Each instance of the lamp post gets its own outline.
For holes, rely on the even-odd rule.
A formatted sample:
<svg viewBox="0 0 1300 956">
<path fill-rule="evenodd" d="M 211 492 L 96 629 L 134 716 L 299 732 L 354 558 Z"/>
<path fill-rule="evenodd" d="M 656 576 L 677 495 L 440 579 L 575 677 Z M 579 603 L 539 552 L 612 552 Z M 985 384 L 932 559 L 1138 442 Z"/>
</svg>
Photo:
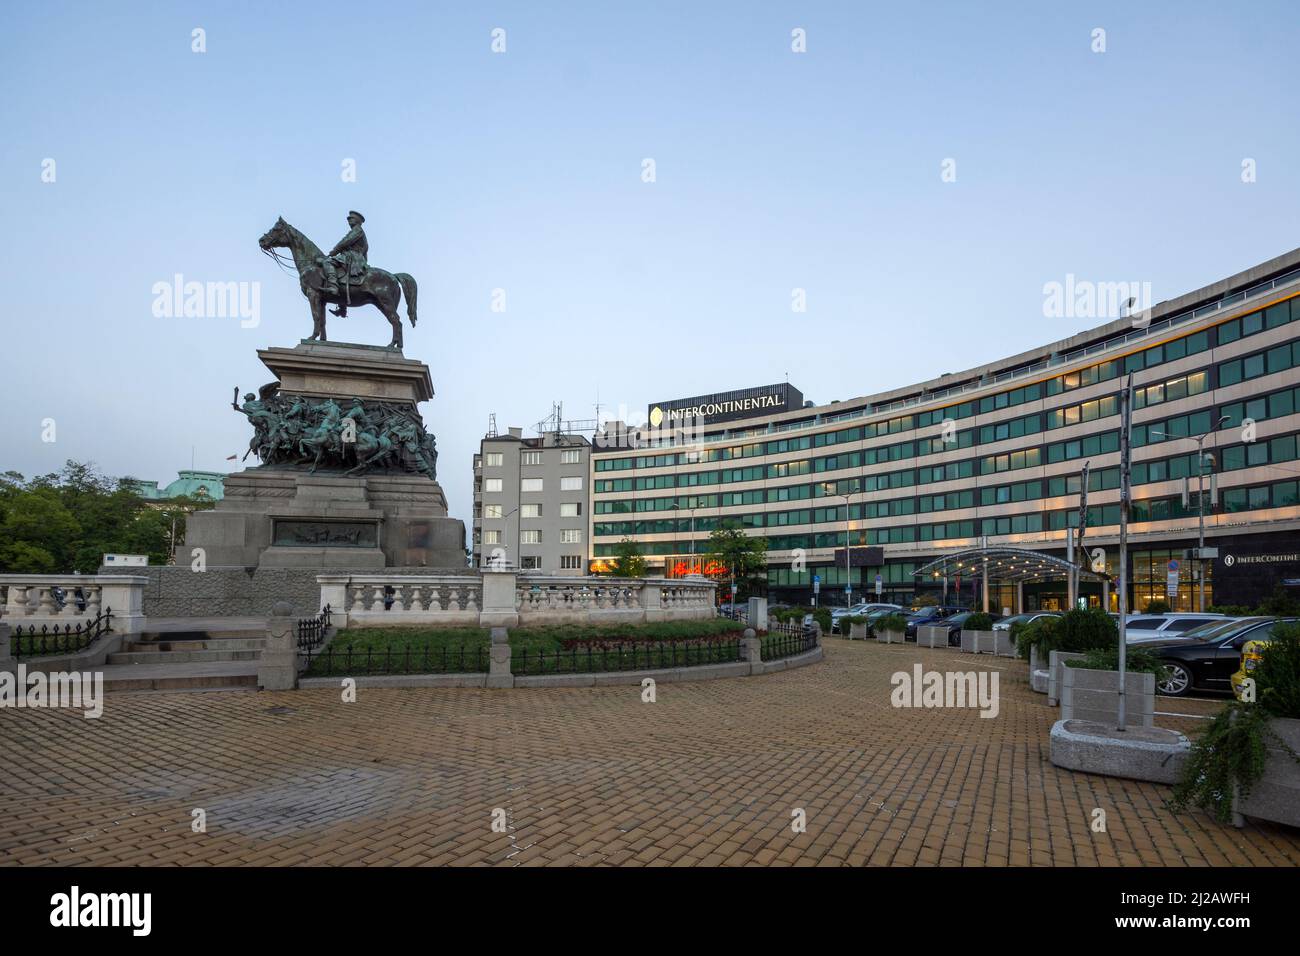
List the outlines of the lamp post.
<svg viewBox="0 0 1300 956">
<path fill-rule="evenodd" d="M 850 504 L 851 498 L 850 494 L 841 494 L 836 490 L 829 490 L 827 496 L 831 497 L 842 498 L 846 504 L 845 530 L 846 538 L 846 581 L 845 585 L 846 601 L 846 610 L 852 606 L 851 565 L 850 520 Z M 835 489 L 834 483 L 827 482 L 823 484 L 823 490 Z"/>
<path fill-rule="evenodd" d="M 1198 497 L 1198 545 L 1197 549 L 1198 609 L 1200 613 L 1205 613 L 1205 590 L 1204 586 L 1205 572 L 1203 553 L 1204 549 L 1204 485 L 1205 463 L 1204 440 L 1211 436 L 1229 420 L 1229 416 L 1223 415 L 1207 431 L 1197 436 L 1173 436 L 1161 431 L 1154 431 L 1150 433 L 1165 439 L 1180 437 L 1190 437 L 1197 442 Z M 1211 453 L 1210 457 L 1213 469 L 1214 457 Z"/>
<path fill-rule="evenodd" d="M 521 508 L 517 507 L 502 515 L 503 527 L 503 535 L 508 538 L 508 522 L 510 517 L 518 512 Z M 519 531 L 519 526 L 520 522 L 516 519 L 517 537 L 516 555 L 519 567 L 522 564 L 521 557 L 518 553 L 521 547 Z M 507 567 L 507 571 L 509 562 L 507 556 Z"/>
</svg>

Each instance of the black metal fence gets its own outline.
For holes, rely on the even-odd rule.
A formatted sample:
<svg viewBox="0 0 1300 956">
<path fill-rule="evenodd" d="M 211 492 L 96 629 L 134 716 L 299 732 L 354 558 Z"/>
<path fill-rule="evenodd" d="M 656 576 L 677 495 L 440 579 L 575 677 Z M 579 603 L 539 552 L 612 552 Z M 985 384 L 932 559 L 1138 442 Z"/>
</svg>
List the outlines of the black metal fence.
<svg viewBox="0 0 1300 956">
<path fill-rule="evenodd" d="M 427 674 L 452 673 L 484 673 L 488 671 L 490 651 L 487 644 L 478 645 L 403 647 L 374 648 L 369 646 L 357 647 L 349 643 L 343 646 L 333 643 L 318 653 L 314 647 L 304 648 L 307 665 L 304 677 L 331 676 Z"/>
<path fill-rule="evenodd" d="M 21 625 L 14 627 L 11 637 L 11 652 L 14 659 L 64 653 L 71 653 L 86 649 L 102 635 L 112 631 L 111 622 L 112 615 L 111 608 L 106 608 L 94 618 L 80 622 L 74 626 L 70 623 L 61 626 L 44 624 L 38 625 Z"/>
<path fill-rule="evenodd" d="M 776 625 L 762 637 L 762 660 L 767 661 L 794 656 L 811 650 L 818 646 L 816 631 L 811 627 L 805 627 L 799 622 L 789 622 Z"/>
<path fill-rule="evenodd" d="M 297 645 L 299 652 L 310 651 L 319 648 L 330 625 L 331 607 L 327 604 L 317 617 L 311 618 L 299 619 L 297 623 Z"/>
<path fill-rule="evenodd" d="M 521 649 L 512 653 L 511 672 L 517 676 L 556 674 L 610 672 L 697 666 L 741 661 L 741 641 L 738 635 L 735 639 L 715 640 L 667 640 L 600 642 L 551 651 Z"/>
</svg>

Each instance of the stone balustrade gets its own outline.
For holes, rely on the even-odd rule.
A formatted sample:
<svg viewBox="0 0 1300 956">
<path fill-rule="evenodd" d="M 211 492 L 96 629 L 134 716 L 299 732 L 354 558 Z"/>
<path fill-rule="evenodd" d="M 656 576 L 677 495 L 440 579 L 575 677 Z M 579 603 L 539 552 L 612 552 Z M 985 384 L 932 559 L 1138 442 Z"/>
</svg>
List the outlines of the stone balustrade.
<svg viewBox="0 0 1300 956">
<path fill-rule="evenodd" d="M 22 625 L 76 625 L 95 619 L 102 611 L 111 609 L 113 613 L 113 629 L 119 633 L 137 633 L 144 622 L 143 599 L 147 577 L 130 575 L 64 575 L 0 575 L 0 589 L 3 593 L 3 614 L 6 622 L 15 627 Z M 61 608 L 56 597 L 55 588 L 64 591 Z"/>
<path fill-rule="evenodd" d="M 475 624 L 486 627 L 554 623 L 640 622 L 713 617 L 715 584 L 703 579 L 624 579 L 543 575 L 505 571 L 485 571 L 481 573 L 452 573 L 421 575 L 387 575 L 380 573 L 321 575 L 316 578 L 321 588 L 320 609 L 328 605 L 336 615 L 342 611 L 340 626 L 363 626 L 417 624 Z"/>
</svg>

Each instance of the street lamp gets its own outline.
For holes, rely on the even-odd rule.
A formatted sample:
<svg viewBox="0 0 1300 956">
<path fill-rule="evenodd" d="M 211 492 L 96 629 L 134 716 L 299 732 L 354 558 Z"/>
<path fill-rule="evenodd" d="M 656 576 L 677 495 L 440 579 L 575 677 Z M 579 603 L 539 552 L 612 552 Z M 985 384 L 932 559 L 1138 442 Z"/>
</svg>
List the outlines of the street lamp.
<svg viewBox="0 0 1300 956">
<path fill-rule="evenodd" d="M 827 496 L 841 498 L 846 502 L 845 532 L 846 536 L 846 581 L 845 585 L 846 601 L 846 610 L 852 606 L 851 568 L 850 519 L 850 494 L 840 494 L 835 488 L 835 483 L 826 482 L 822 484 L 823 490 L 827 492 Z"/>
<path fill-rule="evenodd" d="M 503 535 L 508 537 L 508 522 L 509 518 L 521 509 L 517 507 L 502 515 L 503 527 Z M 521 548 L 519 530 L 519 521 L 516 522 L 517 530 L 517 559 L 519 559 L 519 567 L 521 567 L 522 561 L 518 553 Z M 509 562 L 507 557 L 507 568 L 503 570 L 508 570 L 508 566 Z"/>
<path fill-rule="evenodd" d="M 1198 436 L 1173 436 L 1158 430 L 1149 433 L 1165 439 L 1184 437 L 1193 438 L 1197 444 L 1198 492 L 1198 545 L 1196 558 L 1198 573 L 1198 612 L 1205 613 L 1205 573 L 1203 553 L 1205 549 L 1204 542 L 1204 462 L 1206 456 L 1203 447 L 1205 439 L 1214 434 L 1231 418 L 1224 414 L 1207 431 Z M 1210 458 L 1213 466 L 1214 457 L 1211 453 Z"/>
</svg>

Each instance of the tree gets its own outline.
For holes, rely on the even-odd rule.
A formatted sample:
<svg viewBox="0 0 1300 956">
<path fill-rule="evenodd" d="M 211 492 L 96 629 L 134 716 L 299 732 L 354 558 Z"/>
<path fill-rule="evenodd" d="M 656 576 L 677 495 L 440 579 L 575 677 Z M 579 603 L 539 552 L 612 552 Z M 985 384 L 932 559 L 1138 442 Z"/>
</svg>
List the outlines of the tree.
<svg viewBox="0 0 1300 956">
<path fill-rule="evenodd" d="M 172 517 L 178 517 L 178 538 L 183 527 L 179 515 L 150 507 L 122 481 L 99 474 L 91 464 L 68 461 L 60 472 L 29 479 L 13 471 L 0 476 L 0 572 L 15 573 L 95 573 L 105 552 L 147 554 L 151 564 L 166 564 L 170 556 Z"/>
<path fill-rule="evenodd" d="M 759 586 L 760 579 L 764 579 L 767 567 L 767 541 L 764 537 L 747 535 L 738 521 L 728 519 L 721 522 L 710 534 L 708 558 L 728 569 L 728 576 L 736 583 L 738 596 L 746 598 L 752 594 L 764 589 Z"/>
<path fill-rule="evenodd" d="M 646 573 L 646 560 L 640 547 L 635 541 L 630 538 L 624 537 L 617 546 L 615 559 L 611 573 L 616 577 L 627 578 L 635 578 L 644 577 Z"/>
</svg>

